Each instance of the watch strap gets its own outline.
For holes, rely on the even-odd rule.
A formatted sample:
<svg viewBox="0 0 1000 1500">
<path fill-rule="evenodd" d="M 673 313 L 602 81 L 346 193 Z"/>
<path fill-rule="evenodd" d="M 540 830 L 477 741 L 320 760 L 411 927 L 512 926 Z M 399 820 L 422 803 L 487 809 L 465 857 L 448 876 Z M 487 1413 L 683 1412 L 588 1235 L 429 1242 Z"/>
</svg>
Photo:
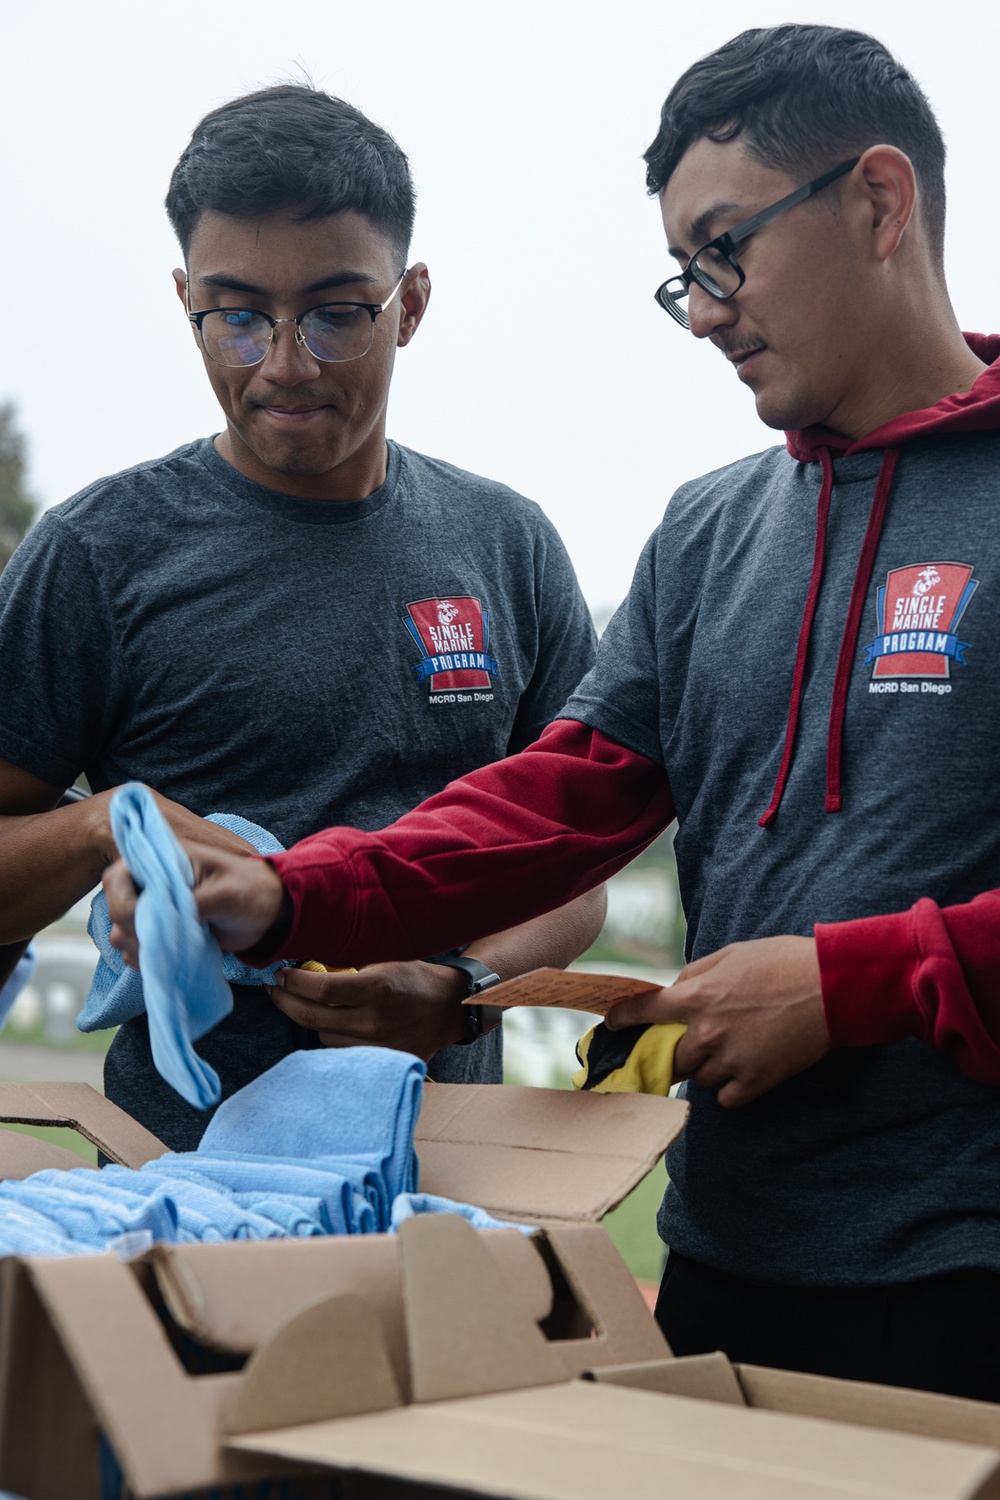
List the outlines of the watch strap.
<svg viewBox="0 0 1000 1500">
<path fill-rule="evenodd" d="M 453 951 L 424 958 L 424 962 L 450 967 L 464 974 L 467 984 L 467 998 L 476 996 L 501 983 L 500 976 L 478 960 L 464 954 L 464 950 Z M 503 1008 L 498 1006 L 464 1004 L 463 1009 L 466 1015 L 467 1035 L 456 1045 L 468 1045 L 501 1025 L 503 1017 Z"/>
</svg>

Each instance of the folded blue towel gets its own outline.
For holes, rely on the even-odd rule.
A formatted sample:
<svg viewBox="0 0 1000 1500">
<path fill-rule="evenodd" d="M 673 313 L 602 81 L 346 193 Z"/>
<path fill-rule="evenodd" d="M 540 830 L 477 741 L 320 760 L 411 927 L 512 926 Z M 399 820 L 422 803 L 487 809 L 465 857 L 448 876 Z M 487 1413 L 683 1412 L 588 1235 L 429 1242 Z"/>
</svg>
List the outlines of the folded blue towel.
<svg viewBox="0 0 1000 1500">
<path fill-rule="evenodd" d="M 349 1178 L 356 1191 L 369 1199 L 379 1227 L 387 1228 L 393 1200 L 401 1193 L 416 1191 L 419 1166 L 412 1145 L 426 1071 L 424 1062 L 406 1053 L 378 1047 L 353 1047 L 344 1049 L 317 1049 L 293 1053 L 222 1103 L 210 1121 L 196 1153 L 214 1156 L 232 1152 L 281 1158 L 333 1170 Z M 289 1189 L 295 1191 L 293 1175 Z"/>
<path fill-rule="evenodd" d="M 168 1153 L 143 1167 L 145 1173 L 172 1179 L 181 1178 L 233 1194 L 235 1200 L 266 1216 L 273 1216 L 266 1204 L 275 1205 L 280 1197 L 288 1200 L 277 1220 L 286 1222 L 289 1213 L 298 1218 L 306 1211 L 304 1205 L 313 1205 L 318 1233 L 368 1233 L 380 1227 L 371 1201 L 356 1188 L 355 1180 L 334 1169 L 292 1159 L 233 1153 L 210 1155 L 200 1150 L 187 1153 Z"/>
<path fill-rule="evenodd" d="M 117 1026 L 144 1013 L 146 1009 L 141 973 L 126 965 L 119 951 L 110 945 L 111 920 L 104 891 L 100 890 L 93 899 L 87 929 L 99 951 L 100 957 L 85 1004 L 77 1019 L 78 1030 L 89 1032 Z M 283 853 L 283 845 L 267 830 L 237 815 L 212 813 L 207 820 L 227 829 L 243 838 L 261 854 Z M 224 954 L 222 961 L 223 975 L 230 984 L 253 985 L 272 985 L 281 963 L 262 970 L 244 964 L 232 954 Z"/>
<path fill-rule="evenodd" d="M 150 1195 L 136 1191 L 131 1181 L 126 1187 L 109 1180 L 105 1173 L 77 1170 L 45 1169 L 24 1180 L 11 1180 L 0 1183 L 0 1237 L 6 1229 L 11 1209 L 28 1210 L 46 1217 L 69 1239 L 92 1250 L 103 1250 L 110 1240 L 122 1234 L 145 1229 L 150 1231 L 154 1239 L 171 1241 L 176 1238 L 177 1214 L 174 1205 L 161 1187 Z"/>
<path fill-rule="evenodd" d="M 13 972 L 0 990 L 0 1031 L 5 1024 L 18 996 L 33 976 L 36 965 L 36 952 L 30 944 L 25 953 L 19 960 Z"/>
</svg>

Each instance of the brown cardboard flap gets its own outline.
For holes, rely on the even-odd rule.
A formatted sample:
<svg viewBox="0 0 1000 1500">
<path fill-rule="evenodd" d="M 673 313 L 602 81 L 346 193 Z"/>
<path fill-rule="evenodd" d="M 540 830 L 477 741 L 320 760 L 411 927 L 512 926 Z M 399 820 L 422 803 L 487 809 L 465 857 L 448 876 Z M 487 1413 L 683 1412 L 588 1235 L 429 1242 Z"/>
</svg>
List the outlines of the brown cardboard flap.
<svg viewBox="0 0 1000 1500">
<path fill-rule="evenodd" d="M 326 1418 L 389 1410 L 403 1404 L 377 1317 L 371 1306 L 355 1294 L 347 1294 L 313 1305 L 283 1327 L 251 1360 L 227 1410 L 223 1423 L 226 1434 L 240 1434 L 293 1421 L 312 1422 Z"/>
<path fill-rule="evenodd" d="M 0 1087 L 0 1121 L 44 1126 L 64 1126 L 75 1129 L 113 1161 L 128 1167 L 136 1167 L 165 1153 L 166 1146 L 126 1113 L 86 1083 L 33 1083 L 1 1082 Z M 19 1139 L 13 1132 L 5 1132 L 0 1137 L 0 1177 L 23 1175 L 5 1170 L 8 1160 L 17 1165 L 17 1149 L 7 1142 Z M 45 1165 L 68 1165 L 49 1161 Z"/>
<path fill-rule="evenodd" d="M 105 1433 L 126 1474 L 130 1495 L 139 1500 L 274 1474 L 274 1466 L 255 1461 L 251 1469 L 218 1446 L 223 1412 L 241 1378 L 237 1373 L 190 1377 L 180 1364 L 158 1316 L 144 1295 L 132 1269 L 112 1255 L 96 1255 L 67 1258 L 33 1258 L 19 1262 L 95 1415 L 97 1427 Z M 22 1381 L 31 1360 L 23 1353 L 8 1359 L 8 1381 Z M 29 1408 L 44 1405 L 48 1398 L 43 1368 L 38 1370 Z M 50 1490 L 44 1500 L 63 1500 L 67 1491 Z M 18 1436 L 4 1430 L 3 1443 L 8 1447 Z M 36 1500 L 44 1499 L 36 1487 L 25 1489 Z"/>
<path fill-rule="evenodd" d="M 608 1094 L 504 1086 L 434 1084 L 426 1090 L 415 1136 L 421 1165 L 420 1184 L 423 1191 L 478 1204 L 498 1216 L 525 1220 L 594 1222 L 619 1203 L 648 1172 L 686 1124 L 687 1106 L 683 1101 L 646 1095 Z"/>
<path fill-rule="evenodd" d="M 1000 1448 L 1000 1406 L 926 1392 L 737 1364 L 734 1368 L 748 1406 L 810 1416 L 820 1416 L 836 1421 Z"/>
<path fill-rule="evenodd" d="M 229 1355 L 252 1354 L 306 1307 L 349 1291 L 364 1297 L 377 1312 L 400 1387 L 409 1388 L 400 1276 L 398 1236 L 372 1235 L 205 1245 L 157 1246 L 149 1253 L 159 1291 L 174 1322 L 200 1344 Z M 545 1262 L 534 1241 L 515 1230 L 483 1231 L 482 1244 L 534 1322 L 542 1322 L 552 1311 L 553 1288 Z M 636 1347 L 629 1352 L 641 1358 L 645 1349 Z"/>
<path fill-rule="evenodd" d="M 747 1401 L 735 1368 L 722 1352 L 712 1354 L 662 1359 L 640 1363 L 631 1363 L 587 1370 L 587 1378 L 594 1381 L 665 1394 L 683 1396 L 735 1405 L 755 1404 Z"/>
<path fill-rule="evenodd" d="M 598 1225 L 550 1225 L 539 1248 L 549 1259 L 553 1276 L 563 1280 L 583 1315 L 584 1325 L 578 1337 L 566 1337 L 553 1330 L 553 1348 L 566 1368 L 573 1376 L 603 1365 L 620 1365 L 627 1361 L 669 1361 L 670 1349 L 633 1279 L 606 1231 Z"/>
<path fill-rule="evenodd" d="M 72 1151 L 56 1144 L 12 1131 L 0 1131 L 0 1176 L 4 1179 L 24 1179 L 41 1170 L 52 1168 L 64 1169 L 91 1168 L 91 1164 Z"/>
<path fill-rule="evenodd" d="M 402 1410 L 258 1433 L 231 1440 L 238 1447 L 322 1464 L 337 1471 L 355 1470 L 455 1488 L 470 1494 L 515 1496 L 522 1500 L 605 1500 L 623 1495 L 635 1500 L 821 1500 L 995 1500 L 1000 1491 L 1000 1455 L 991 1450 L 721 1404 L 584 1382 L 406 1407 Z"/>
<path fill-rule="evenodd" d="M 402 1224 L 399 1234 L 404 1307 L 413 1401 L 437 1401 L 458 1395 L 471 1395 L 567 1381 L 567 1372 L 522 1303 L 516 1297 L 484 1245 L 484 1240 L 465 1220 L 450 1214 L 413 1217 Z"/>
</svg>

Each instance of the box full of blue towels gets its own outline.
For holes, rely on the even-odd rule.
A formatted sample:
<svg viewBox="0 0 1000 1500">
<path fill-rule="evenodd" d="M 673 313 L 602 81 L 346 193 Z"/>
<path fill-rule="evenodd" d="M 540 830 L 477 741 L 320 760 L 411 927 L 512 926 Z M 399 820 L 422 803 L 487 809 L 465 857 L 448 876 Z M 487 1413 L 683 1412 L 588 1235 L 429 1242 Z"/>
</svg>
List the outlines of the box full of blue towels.
<svg viewBox="0 0 1000 1500">
<path fill-rule="evenodd" d="M 535 1319 L 555 1339 L 573 1374 L 591 1365 L 657 1357 L 663 1342 L 598 1219 L 637 1183 L 684 1125 L 685 1105 L 665 1098 L 426 1083 L 421 1061 L 386 1049 L 355 1048 L 295 1053 L 221 1104 L 195 1152 L 174 1153 L 97 1092 L 77 1084 L 0 1084 L 0 1121 L 73 1126 L 110 1160 L 100 1171 L 47 1141 L 0 1129 L 0 1488 L 38 1500 L 139 1500 L 210 1492 L 219 1500 L 308 1500 L 332 1494 L 328 1482 L 303 1478 L 294 1464 L 222 1450 L 219 1417 L 250 1357 L 288 1321 L 335 1292 L 362 1291 L 376 1302 L 403 1386 L 407 1379 L 397 1231 L 412 1220 L 469 1222 Z"/>
</svg>

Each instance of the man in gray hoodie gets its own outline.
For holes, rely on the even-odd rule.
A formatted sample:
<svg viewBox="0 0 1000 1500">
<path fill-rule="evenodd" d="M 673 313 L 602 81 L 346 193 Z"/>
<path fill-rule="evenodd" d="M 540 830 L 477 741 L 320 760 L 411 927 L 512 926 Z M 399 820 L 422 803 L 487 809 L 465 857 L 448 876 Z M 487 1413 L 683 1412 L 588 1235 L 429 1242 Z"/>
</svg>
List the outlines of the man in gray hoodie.
<svg viewBox="0 0 1000 1500">
<path fill-rule="evenodd" d="M 616 1008 L 612 1026 L 687 1021 L 676 1061 L 689 1076 L 690 1125 L 667 1159 L 671 1179 L 659 1223 L 671 1251 L 657 1314 L 677 1354 L 722 1348 L 737 1359 L 1000 1400 L 1000 782 L 995 739 L 1000 685 L 1000 341 L 961 334 L 943 277 L 944 144 L 926 99 L 907 72 L 870 36 L 826 27 L 785 26 L 745 33 L 691 68 L 672 89 L 646 163 L 679 271 L 656 292 L 662 309 L 722 353 L 785 443 L 681 487 L 644 552 L 629 596 L 603 637 L 596 666 L 534 747 L 460 781 L 378 835 L 339 829 L 314 836 L 268 864 L 199 854 L 200 907 L 228 947 L 252 950 L 254 961 L 308 949 L 332 962 L 363 961 L 379 942 L 401 958 L 454 941 L 486 903 L 509 924 L 606 879 L 676 815 L 676 848 L 691 962 L 674 987 Z M 128 888 L 115 905 L 127 943 Z"/>
</svg>

